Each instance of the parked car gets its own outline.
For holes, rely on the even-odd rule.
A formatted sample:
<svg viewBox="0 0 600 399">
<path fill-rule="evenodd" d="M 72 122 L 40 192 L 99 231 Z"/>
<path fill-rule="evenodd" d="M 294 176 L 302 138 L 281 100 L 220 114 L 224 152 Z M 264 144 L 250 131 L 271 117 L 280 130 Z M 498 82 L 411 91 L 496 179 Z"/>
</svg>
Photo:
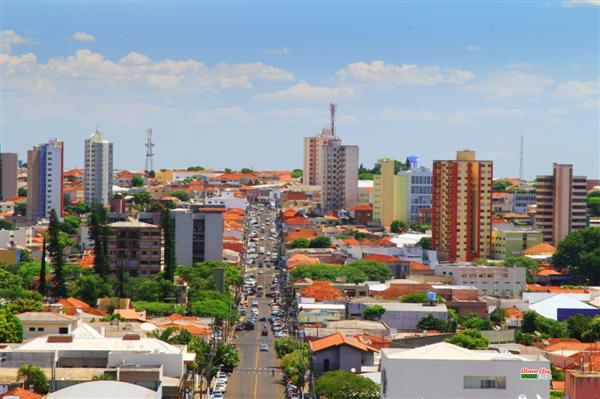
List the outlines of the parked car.
<svg viewBox="0 0 600 399">
<path fill-rule="evenodd" d="M 269 348 L 268 345 L 263 343 L 263 344 L 260 345 L 260 351 L 268 352 Z"/>
</svg>

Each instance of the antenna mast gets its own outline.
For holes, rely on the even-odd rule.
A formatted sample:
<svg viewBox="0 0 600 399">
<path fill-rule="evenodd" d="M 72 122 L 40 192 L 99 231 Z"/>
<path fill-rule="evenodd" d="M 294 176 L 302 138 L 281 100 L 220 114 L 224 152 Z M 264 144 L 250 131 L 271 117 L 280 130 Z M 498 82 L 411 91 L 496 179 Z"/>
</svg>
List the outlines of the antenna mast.
<svg viewBox="0 0 600 399">
<path fill-rule="evenodd" d="M 152 129 L 148 127 L 147 132 L 147 143 L 145 144 L 146 148 L 146 154 L 145 171 L 149 173 L 150 172 L 154 171 L 153 162 L 153 158 L 154 154 L 153 152 L 153 148 L 155 145 L 152 141 Z"/>
<path fill-rule="evenodd" d="M 331 135 L 334 136 L 335 136 L 335 120 L 336 104 L 332 103 L 330 103 L 330 125 Z"/>
<path fill-rule="evenodd" d="M 519 174 L 519 185 L 521 186 L 523 183 L 524 178 L 523 173 L 524 158 L 523 157 L 523 136 L 521 136 L 520 139 L 520 155 Z"/>
</svg>

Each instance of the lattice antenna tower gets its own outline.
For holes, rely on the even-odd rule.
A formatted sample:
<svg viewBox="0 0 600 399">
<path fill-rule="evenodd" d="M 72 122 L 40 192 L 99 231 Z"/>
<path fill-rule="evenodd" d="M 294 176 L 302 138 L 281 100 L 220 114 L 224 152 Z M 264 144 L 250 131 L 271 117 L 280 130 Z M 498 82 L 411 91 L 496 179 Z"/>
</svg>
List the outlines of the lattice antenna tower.
<svg viewBox="0 0 600 399">
<path fill-rule="evenodd" d="M 154 171 L 153 160 L 154 153 L 152 148 L 156 145 L 152 142 L 152 129 L 148 127 L 147 132 L 147 141 L 145 145 L 146 147 L 146 155 L 145 170 L 146 172 L 150 172 Z"/>
</svg>

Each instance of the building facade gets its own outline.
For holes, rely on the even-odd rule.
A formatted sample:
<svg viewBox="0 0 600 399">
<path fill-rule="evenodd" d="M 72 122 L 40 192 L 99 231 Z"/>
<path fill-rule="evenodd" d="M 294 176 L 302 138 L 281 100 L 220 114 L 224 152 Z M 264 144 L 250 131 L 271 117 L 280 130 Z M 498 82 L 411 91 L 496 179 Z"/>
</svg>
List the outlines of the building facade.
<svg viewBox="0 0 600 399">
<path fill-rule="evenodd" d="M 63 180 L 64 158 L 64 142 L 55 139 L 44 144 L 36 145 L 33 149 L 28 151 L 27 164 L 28 169 L 27 194 L 27 216 L 32 219 L 45 218 L 49 216 L 51 210 L 54 209 L 60 218 L 63 214 Z"/>
<path fill-rule="evenodd" d="M 432 245 L 438 252 L 438 256 L 441 261 L 469 261 L 480 258 L 490 257 L 492 253 L 492 226 L 491 222 L 492 210 L 491 206 L 493 166 L 492 161 L 484 161 L 476 160 L 474 151 L 457 151 L 457 160 L 434 161 L 432 181 Z"/>
<path fill-rule="evenodd" d="M 164 240 L 161 228 L 156 225 L 136 221 L 134 222 L 122 221 L 109 224 L 111 235 L 109 236 L 108 245 L 111 272 L 119 273 L 123 271 L 135 276 L 154 276 L 163 270 L 164 264 Z"/>
<path fill-rule="evenodd" d="M 401 177 L 395 174 L 395 160 L 388 158 L 383 158 L 378 161 L 381 173 L 374 175 L 373 208 L 373 215 L 374 221 L 378 222 L 381 226 L 390 226 L 394 220 L 406 220 L 407 216 L 407 208 L 401 206 L 401 199 L 407 197 L 406 184 L 401 184 Z"/>
<path fill-rule="evenodd" d="M 543 242 L 542 234 L 540 231 L 528 230 L 506 230 L 494 229 L 493 235 L 494 251 L 494 259 L 505 260 L 510 257 L 522 256 L 524 250 L 538 244 Z"/>
<path fill-rule="evenodd" d="M 175 239 L 175 252 L 178 265 L 190 266 L 196 263 L 213 260 L 216 261 L 222 261 L 223 257 L 223 242 L 224 220 L 223 214 L 225 211 L 225 207 L 210 207 L 195 206 L 188 208 L 179 208 L 171 210 L 171 215 L 174 221 Z"/>
<path fill-rule="evenodd" d="M 536 192 L 530 192 L 526 193 L 512 193 L 512 212 L 518 214 L 526 214 L 530 205 L 536 204 Z"/>
<path fill-rule="evenodd" d="M 321 200 L 321 206 L 324 211 L 336 211 L 342 209 L 350 209 L 357 204 L 358 196 L 358 159 L 359 153 L 358 146 L 350 145 L 342 145 L 341 139 L 335 135 L 335 105 L 331 103 L 331 124 L 330 128 L 323 129 L 321 133 L 312 137 L 304 137 L 304 159 L 303 184 L 320 186 L 322 191 Z"/>
<path fill-rule="evenodd" d="M 6 200 L 6 199 L 17 195 L 17 171 L 18 159 L 16 153 L 0 153 L 0 200 Z"/>
<path fill-rule="evenodd" d="M 98 204 L 107 205 L 112 196 L 113 176 L 113 143 L 109 142 L 99 130 L 95 130 L 85 142 L 84 196 L 86 204 L 91 205 Z"/>
<path fill-rule="evenodd" d="M 586 201 L 586 177 L 580 176 L 573 176 L 573 166 L 569 164 L 553 164 L 553 175 L 537 176 L 536 183 L 536 202 L 537 206 L 535 219 L 537 228 L 542 231 L 544 241 L 555 245 L 565 237 L 569 232 L 586 227 L 586 212 L 587 208 Z"/>
<path fill-rule="evenodd" d="M 402 171 L 398 173 L 401 178 L 406 176 L 408 198 L 406 202 L 408 218 L 408 223 L 413 223 L 418 222 L 420 210 L 424 208 L 430 208 L 432 201 L 432 173 L 430 169 L 423 167 L 417 167 L 406 171 Z"/>
<path fill-rule="evenodd" d="M 467 263 L 459 263 L 455 264 L 438 264 L 434 273 L 438 276 L 450 277 L 452 280 L 452 284 L 462 286 L 472 286 L 476 287 L 481 295 L 486 295 L 513 298 L 511 297 L 520 296 L 526 285 L 526 271 L 525 267 L 489 266 L 476 265 Z"/>
</svg>

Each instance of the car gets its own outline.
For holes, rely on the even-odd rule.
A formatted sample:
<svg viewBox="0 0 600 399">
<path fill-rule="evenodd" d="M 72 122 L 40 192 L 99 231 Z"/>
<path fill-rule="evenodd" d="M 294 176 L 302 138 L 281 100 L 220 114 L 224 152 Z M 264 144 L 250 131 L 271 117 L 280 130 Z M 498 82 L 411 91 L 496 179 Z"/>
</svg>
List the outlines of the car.
<svg viewBox="0 0 600 399">
<path fill-rule="evenodd" d="M 262 316 L 264 317 L 260 317 L 259 320 L 259 321 L 263 322 L 266 321 L 266 317 Z"/>
<path fill-rule="evenodd" d="M 263 343 L 263 344 L 260 345 L 260 351 L 268 352 L 269 348 L 268 345 Z"/>
<path fill-rule="evenodd" d="M 223 393 L 219 391 L 216 391 L 211 394 L 210 399 L 224 399 L 224 397 Z"/>
</svg>

